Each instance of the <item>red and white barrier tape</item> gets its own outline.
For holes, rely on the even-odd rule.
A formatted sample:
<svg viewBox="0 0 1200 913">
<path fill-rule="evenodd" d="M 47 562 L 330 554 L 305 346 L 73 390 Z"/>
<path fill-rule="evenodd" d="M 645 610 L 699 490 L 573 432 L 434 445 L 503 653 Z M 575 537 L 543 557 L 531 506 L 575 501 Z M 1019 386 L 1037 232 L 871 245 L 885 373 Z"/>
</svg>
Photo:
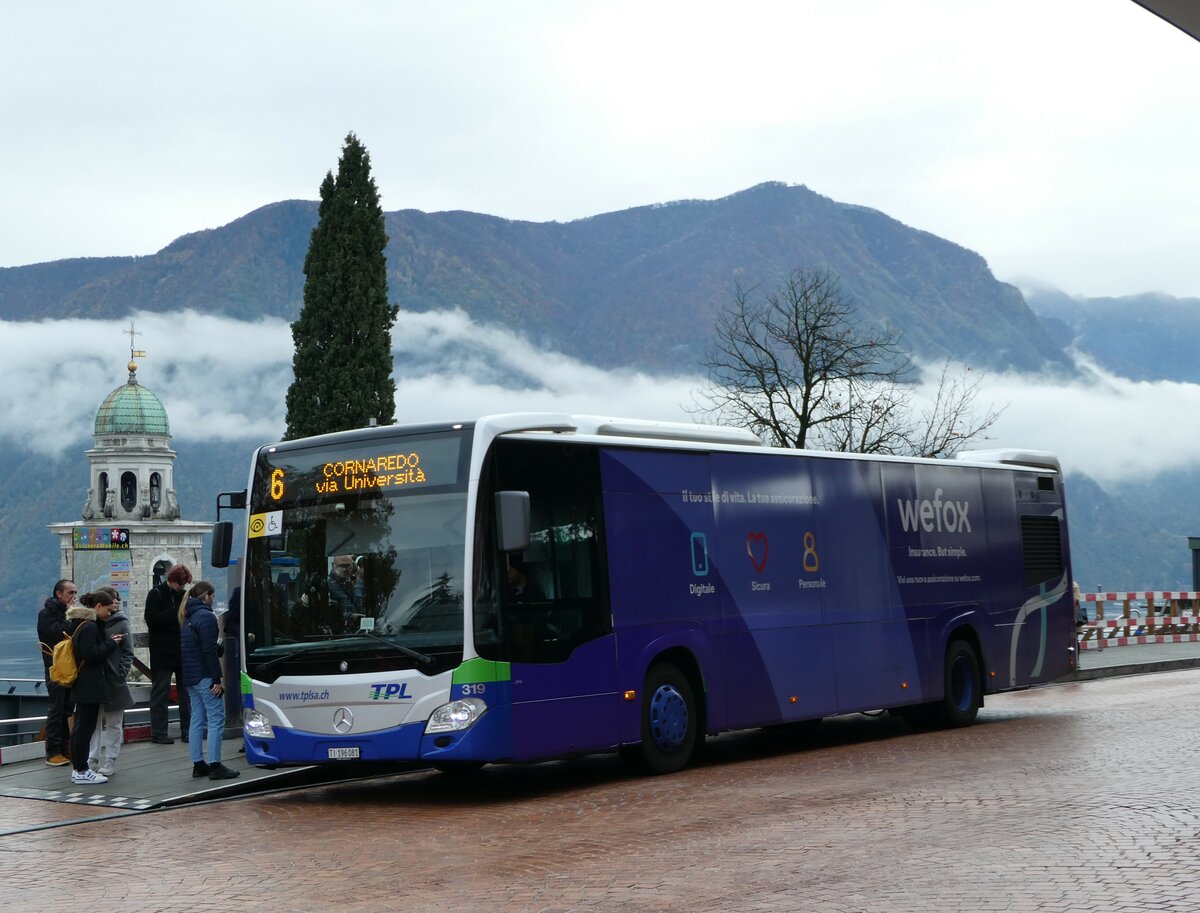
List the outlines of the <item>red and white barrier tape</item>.
<svg viewBox="0 0 1200 913">
<path fill-rule="evenodd" d="M 1087 627 L 1151 627 L 1158 628 L 1168 626 L 1200 626 L 1200 616 L 1172 616 L 1155 614 L 1150 617 L 1113 615 L 1088 622 Z"/>
<path fill-rule="evenodd" d="M 1190 633 L 1188 634 L 1141 635 L 1100 638 L 1093 640 L 1079 640 L 1078 645 L 1079 651 L 1092 650 L 1101 650 L 1112 647 L 1142 644 L 1158 644 L 1195 642 L 1200 641 L 1200 633 Z"/>
<path fill-rule="evenodd" d="M 1109 592 L 1081 593 L 1084 602 L 1116 602 L 1128 600 L 1144 600 L 1159 603 L 1168 602 L 1174 600 L 1195 600 L 1200 599 L 1200 592 L 1156 591 L 1146 591 L 1142 592 Z"/>
</svg>

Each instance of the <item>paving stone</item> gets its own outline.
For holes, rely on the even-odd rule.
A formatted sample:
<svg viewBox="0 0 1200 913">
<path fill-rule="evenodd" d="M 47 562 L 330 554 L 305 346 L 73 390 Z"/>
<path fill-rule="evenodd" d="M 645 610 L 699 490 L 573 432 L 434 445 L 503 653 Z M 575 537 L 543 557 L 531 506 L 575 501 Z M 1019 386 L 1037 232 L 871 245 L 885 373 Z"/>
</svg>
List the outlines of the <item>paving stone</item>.
<svg viewBox="0 0 1200 913">
<path fill-rule="evenodd" d="M 418 773 L 140 814 L 0 797 L 0 910 L 237 911 L 376 913 L 381 910 L 540 913 L 685 913 L 783 911 L 854 913 L 1189 911 L 1197 909 L 1194 867 L 1200 836 L 1200 671 L 1182 671 L 1060 685 L 990 698 L 977 726 L 955 731 L 914 732 L 892 717 L 855 716 L 827 721 L 809 742 L 798 745 L 764 732 L 737 733 L 711 740 L 703 763 L 669 778 L 631 777 L 613 756 L 486 770 L 474 780 Z M 78 876 L 94 865 L 94 880 Z"/>
</svg>

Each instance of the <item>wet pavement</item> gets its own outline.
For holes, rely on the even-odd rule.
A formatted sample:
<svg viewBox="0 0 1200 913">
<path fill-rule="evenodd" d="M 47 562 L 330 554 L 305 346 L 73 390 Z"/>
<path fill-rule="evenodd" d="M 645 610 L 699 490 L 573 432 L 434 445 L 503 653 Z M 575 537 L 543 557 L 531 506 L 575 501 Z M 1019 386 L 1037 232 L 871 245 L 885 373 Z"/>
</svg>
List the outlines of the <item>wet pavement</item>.
<svg viewBox="0 0 1200 913">
<path fill-rule="evenodd" d="M 1154 672 L 1159 662 L 1200 661 L 1200 646 L 1169 644 L 1126 646 L 1082 655 L 1080 676 L 1101 676 L 990 698 L 975 727 L 917 733 L 889 716 L 858 715 L 827 720 L 807 742 L 759 731 L 714 738 L 701 765 L 670 777 L 632 777 L 614 757 L 486 769 L 474 779 L 416 772 L 140 812 L 0 797 L 0 908 L 7 910 L 176 911 L 483 911 L 811 911 L 815 913 L 902 913 L 906 911 L 1192 911 L 1197 909 L 1195 863 L 1200 820 L 1200 667 Z"/>
<path fill-rule="evenodd" d="M 116 771 L 106 784 L 83 786 L 71 783 L 71 767 L 48 767 L 40 756 L 36 760 L 0 766 L 0 797 L 46 800 L 96 808 L 143 811 L 165 806 L 188 804 L 280 789 L 301 787 L 327 781 L 361 778 L 366 770 L 335 765 L 267 770 L 249 766 L 239 751 L 241 739 L 224 740 L 222 747 L 223 764 L 238 773 L 238 778 L 214 781 L 205 777 L 193 778 L 188 744 L 178 740 L 169 745 L 141 741 L 124 745 L 119 756 Z M 377 774 L 411 769 L 412 765 L 379 765 L 370 772 Z"/>
<path fill-rule="evenodd" d="M 1141 674 L 1192 668 L 1200 668 L 1200 641 L 1183 641 L 1178 643 L 1149 644 L 1135 644 L 1083 650 L 1079 654 L 1078 671 L 1070 678 L 1079 681 L 1118 675 Z"/>
</svg>

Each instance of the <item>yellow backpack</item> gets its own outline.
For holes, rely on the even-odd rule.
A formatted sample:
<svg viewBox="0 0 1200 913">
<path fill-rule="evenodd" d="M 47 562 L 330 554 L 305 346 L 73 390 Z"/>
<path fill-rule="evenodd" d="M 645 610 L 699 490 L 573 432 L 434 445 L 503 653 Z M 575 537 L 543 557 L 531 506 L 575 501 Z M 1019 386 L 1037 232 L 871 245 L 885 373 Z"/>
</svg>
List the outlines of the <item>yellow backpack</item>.
<svg viewBox="0 0 1200 913">
<path fill-rule="evenodd" d="M 64 633 L 63 639 L 51 648 L 43 643 L 39 643 L 43 653 L 51 657 L 51 661 L 49 673 L 51 681 L 63 687 L 70 687 L 77 680 L 79 671 L 84 667 L 82 663 L 77 664 L 74 649 L 74 635 L 68 635 Z M 77 634 L 82 624 L 75 629 Z"/>
</svg>

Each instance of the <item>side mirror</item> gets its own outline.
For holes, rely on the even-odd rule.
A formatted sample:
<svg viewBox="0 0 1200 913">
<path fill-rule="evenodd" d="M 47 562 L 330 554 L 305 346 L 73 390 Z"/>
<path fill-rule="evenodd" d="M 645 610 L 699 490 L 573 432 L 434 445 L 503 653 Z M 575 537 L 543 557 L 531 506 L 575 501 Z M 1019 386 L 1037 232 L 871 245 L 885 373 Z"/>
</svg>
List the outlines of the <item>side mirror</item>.
<svg viewBox="0 0 1200 913">
<path fill-rule="evenodd" d="M 500 491 L 495 493 L 495 503 L 497 526 L 496 531 L 499 550 L 506 553 L 523 552 L 528 548 L 530 539 L 530 500 L 529 493 L 524 491 Z"/>
<path fill-rule="evenodd" d="M 233 531 L 233 525 L 231 521 L 220 521 L 214 524 L 212 531 L 212 548 L 211 563 L 213 567 L 220 568 L 229 567 L 232 547 Z"/>
</svg>

